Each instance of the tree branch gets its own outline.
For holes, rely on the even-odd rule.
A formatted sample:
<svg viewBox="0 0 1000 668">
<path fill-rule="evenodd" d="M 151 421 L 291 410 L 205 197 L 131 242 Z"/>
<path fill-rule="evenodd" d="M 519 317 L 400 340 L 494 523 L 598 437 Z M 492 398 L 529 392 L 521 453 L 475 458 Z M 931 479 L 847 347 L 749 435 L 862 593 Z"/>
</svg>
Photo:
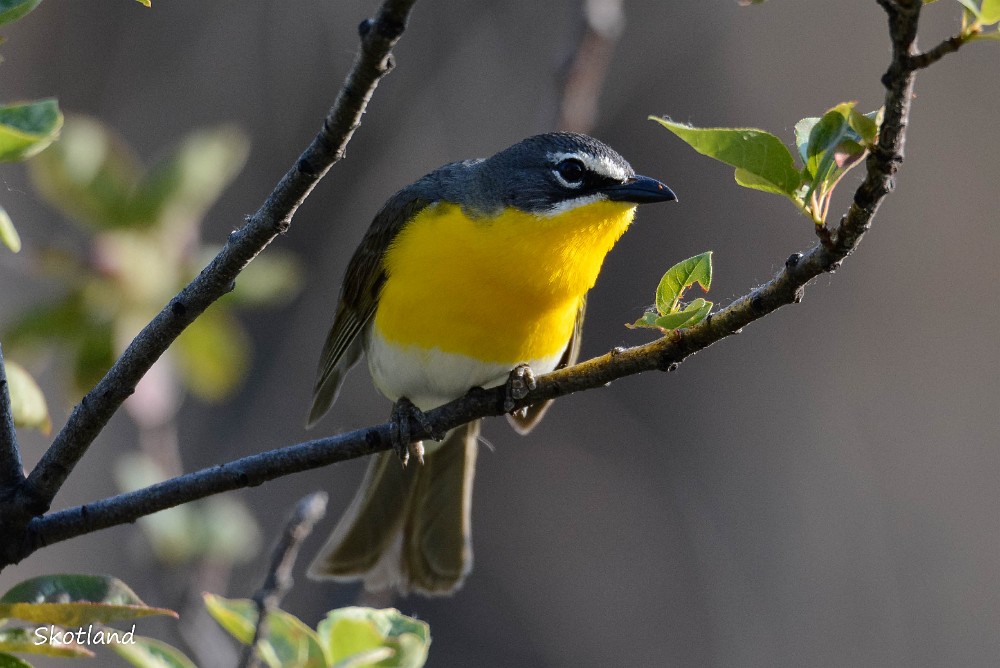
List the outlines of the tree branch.
<svg viewBox="0 0 1000 668">
<path fill-rule="evenodd" d="M 247 646 L 239 666 L 260 666 L 260 659 L 258 645 L 261 639 L 267 636 L 267 618 L 269 613 L 277 607 L 294 584 L 291 573 L 301 544 L 311 532 L 314 526 L 325 514 L 328 496 L 325 492 L 315 492 L 300 500 L 286 525 L 284 531 L 273 553 L 272 562 L 263 586 L 255 594 L 253 598 L 258 610 L 258 617 L 252 642 Z"/>
<path fill-rule="evenodd" d="M 956 52 L 967 40 L 960 35 L 956 35 L 946 39 L 929 51 L 917 54 L 911 57 L 910 61 L 913 69 L 922 69 L 931 65 L 939 60 L 946 55 Z"/>
<path fill-rule="evenodd" d="M 67 423 L 18 491 L 18 501 L 32 516 L 47 512 L 54 497 L 86 450 L 149 369 L 185 328 L 218 299 L 234 288 L 236 278 L 243 268 L 278 235 L 286 231 L 296 210 L 332 165 L 343 157 L 346 146 L 357 127 L 378 81 L 394 67 L 390 51 L 403 33 L 414 0 L 385 0 L 375 18 L 367 20 L 360 25 L 361 44 L 353 65 L 320 131 L 256 213 L 249 217 L 245 225 L 231 234 L 226 245 L 207 267 L 143 329 L 105 376 L 73 410 Z"/>
<path fill-rule="evenodd" d="M 25 479 L 14 424 L 10 394 L 2 348 L 0 346 L 0 500 L 12 494 Z"/>
<path fill-rule="evenodd" d="M 605 385 L 617 379 L 645 371 L 672 371 L 689 356 L 741 330 L 746 326 L 786 305 L 801 301 L 807 284 L 822 273 L 834 271 L 857 247 L 883 201 L 893 187 L 893 178 L 902 160 L 915 71 L 920 66 L 912 59 L 921 4 L 920 0 L 877 0 L 888 12 L 893 48 L 891 63 L 882 80 L 886 88 L 885 113 L 877 144 L 866 162 L 867 176 L 857 190 L 851 207 L 828 242 L 818 242 L 804 254 L 793 254 L 772 279 L 690 329 L 675 331 L 651 343 L 610 353 L 540 377 L 534 390 L 524 399 L 514 402 L 514 411 L 530 404 Z M 151 487 L 33 519 L 23 540 L 0 545 L 0 564 L 18 561 L 42 546 L 130 521 L 150 513 L 224 491 L 258 485 L 272 478 L 390 449 L 390 424 L 383 425 L 315 440 L 251 456 L 160 483 Z M 427 413 L 427 430 L 413 424 L 412 439 L 420 440 L 478 418 L 504 414 L 505 390 L 500 388 L 471 390 L 467 395 Z"/>
</svg>

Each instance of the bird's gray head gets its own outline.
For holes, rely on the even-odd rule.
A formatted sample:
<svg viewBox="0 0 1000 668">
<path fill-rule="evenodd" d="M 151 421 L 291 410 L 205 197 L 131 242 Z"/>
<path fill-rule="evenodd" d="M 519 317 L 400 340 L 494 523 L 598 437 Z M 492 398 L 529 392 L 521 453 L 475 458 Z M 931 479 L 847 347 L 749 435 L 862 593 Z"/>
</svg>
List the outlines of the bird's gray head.
<svg viewBox="0 0 1000 668">
<path fill-rule="evenodd" d="M 442 199 L 462 204 L 469 214 L 487 215 L 510 206 L 541 215 L 553 215 L 594 201 L 607 200 L 640 203 L 675 200 L 676 196 L 667 186 L 654 179 L 636 175 L 629 163 L 613 149 L 596 139 L 582 134 L 558 132 L 532 136 L 484 160 L 468 161 L 447 166 L 437 173 Z"/>
</svg>

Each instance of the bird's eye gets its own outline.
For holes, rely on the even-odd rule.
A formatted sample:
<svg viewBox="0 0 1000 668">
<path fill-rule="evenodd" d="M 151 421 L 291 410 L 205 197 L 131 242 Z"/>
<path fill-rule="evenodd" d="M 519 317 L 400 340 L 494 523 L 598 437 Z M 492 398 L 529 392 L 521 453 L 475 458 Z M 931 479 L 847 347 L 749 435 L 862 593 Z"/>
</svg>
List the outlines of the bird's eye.
<svg viewBox="0 0 1000 668">
<path fill-rule="evenodd" d="M 579 185 L 583 180 L 585 172 L 585 168 L 583 164 L 579 159 L 573 158 L 568 158 L 561 161 L 556 165 L 555 170 L 560 178 L 570 185 Z"/>
</svg>

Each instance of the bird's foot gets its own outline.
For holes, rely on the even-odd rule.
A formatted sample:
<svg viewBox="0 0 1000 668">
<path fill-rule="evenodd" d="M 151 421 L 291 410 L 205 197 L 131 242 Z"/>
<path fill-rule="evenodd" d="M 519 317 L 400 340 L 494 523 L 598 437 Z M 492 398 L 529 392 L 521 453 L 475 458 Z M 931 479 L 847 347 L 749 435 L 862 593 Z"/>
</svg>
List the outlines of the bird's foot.
<svg viewBox="0 0 1000 668">
<path fill-rule="evenodd" d="M 516 365 L 509 375 L 505 387 L 504 411 L 509 413 L 513 411 L 515 402 L 525 398 L 537 386 L 534 373 L 529 365 L 524 363 Z"/>
<path fill-rule="evenodd" d="M 393 449 L 405 467 L 408 463 L 411 453 L 422 466 L 424 462 L 424 448 L 422 440 L 412 441 L 411 436 L 413 424 L 418 425 L 435 440 L 439 440 L 444 437 L 434 429 L 423 411 L 418 408 L 406 397 L 402 397 L 394 404 L 390 420 L 390 437 Z"/>
</svg>

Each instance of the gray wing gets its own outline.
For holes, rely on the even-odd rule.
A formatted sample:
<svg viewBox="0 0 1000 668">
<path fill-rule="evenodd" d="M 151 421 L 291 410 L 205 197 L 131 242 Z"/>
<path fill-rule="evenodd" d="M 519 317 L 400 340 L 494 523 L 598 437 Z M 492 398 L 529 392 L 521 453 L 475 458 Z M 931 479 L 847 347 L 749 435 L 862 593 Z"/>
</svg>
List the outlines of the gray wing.
<svg viewBox="0 0 1000 668">
<path fill-rule="evenodd" d="M 320 358 L 307 426 L 312 426 L 327 412 L 336 399 L 346 374 L 359 360 L 363 352 L 363 337 L 358 337 L 369 324 L 376 310 L 381 289 L 386 277 L 384 266 L 384 256 L 392 240 L 409 220 L 430 203 L 427 198 L 420 197 L 416 188 L 410 186 L 394 195 L 378 213 L 348 265 L 332 327 L 326 339 Z"/>
</svg>

